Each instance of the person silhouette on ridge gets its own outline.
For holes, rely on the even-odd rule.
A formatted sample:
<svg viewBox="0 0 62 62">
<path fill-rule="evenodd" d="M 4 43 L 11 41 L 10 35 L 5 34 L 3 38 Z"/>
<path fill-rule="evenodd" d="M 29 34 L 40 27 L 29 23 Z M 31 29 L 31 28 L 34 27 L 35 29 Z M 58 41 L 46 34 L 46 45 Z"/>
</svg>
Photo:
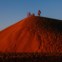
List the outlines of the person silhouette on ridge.
<svg viewBox="0 0 62 62">
<path fill-rule="evenodd" d="M 32 15 L 31 14 L 29 11 L 27 14 L 28 17 Z"/>
<path fill-rule="evenodd" d="M 41 12 L 42 11 L 38 10 L 38 16 L 40 16 Z"/>
</svg>

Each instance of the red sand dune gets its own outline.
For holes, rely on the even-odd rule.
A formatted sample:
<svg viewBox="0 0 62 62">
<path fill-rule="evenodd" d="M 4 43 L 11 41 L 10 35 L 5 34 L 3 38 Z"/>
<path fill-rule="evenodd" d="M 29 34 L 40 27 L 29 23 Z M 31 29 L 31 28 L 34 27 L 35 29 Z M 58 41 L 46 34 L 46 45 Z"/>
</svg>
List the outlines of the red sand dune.
<svg viewBox="0 0 62 62">
<path fill-rule="evenodd" d="M 62 53 L 62 21 L 48 18 L 35 16 L 31 16 L 27 18 L 26 18 L 15 24 L 1 31 L 0 36 L 0 52 L 34 52 L 49 53 Z"/>
</svg>

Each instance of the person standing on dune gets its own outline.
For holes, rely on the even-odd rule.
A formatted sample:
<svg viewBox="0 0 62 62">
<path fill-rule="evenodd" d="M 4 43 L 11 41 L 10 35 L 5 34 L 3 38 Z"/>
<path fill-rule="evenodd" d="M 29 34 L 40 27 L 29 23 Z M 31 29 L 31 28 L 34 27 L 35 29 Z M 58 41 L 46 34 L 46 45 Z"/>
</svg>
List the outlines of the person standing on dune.
<svg viewBox="0 0 62 62">
<path fill-rule="evenodd" d="M 31 14 L 29 11 L 27 14 L 28 17 L 32 15 Z"/>
<path fill-rule="evenodd" d="M 40 16 L 41 12 L 42 11 L 38 10 L 38 16 Z"/>
</svg>

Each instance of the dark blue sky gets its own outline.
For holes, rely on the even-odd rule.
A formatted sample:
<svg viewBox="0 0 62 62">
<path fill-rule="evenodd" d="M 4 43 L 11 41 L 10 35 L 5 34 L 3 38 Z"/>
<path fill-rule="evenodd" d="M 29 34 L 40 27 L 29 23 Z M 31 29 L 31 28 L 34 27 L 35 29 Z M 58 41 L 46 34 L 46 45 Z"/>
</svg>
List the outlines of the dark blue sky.
<svg viewBox="0 0 62 62">
<path fill-rule="evenodd" d="M 57 19 L 61 19 L 62 21 L 62 0 L 0 0 L 0 30 L 1 30 L 9 26 L 10 25 L 11 25 L 17 22 L 25 17 L 26 17 L 27 13 L 28 12 L 35 13 L 37 16 L 37 12 L 39 8 L 42 12 L 41 16 L 43 16 Z"/>
</svg>

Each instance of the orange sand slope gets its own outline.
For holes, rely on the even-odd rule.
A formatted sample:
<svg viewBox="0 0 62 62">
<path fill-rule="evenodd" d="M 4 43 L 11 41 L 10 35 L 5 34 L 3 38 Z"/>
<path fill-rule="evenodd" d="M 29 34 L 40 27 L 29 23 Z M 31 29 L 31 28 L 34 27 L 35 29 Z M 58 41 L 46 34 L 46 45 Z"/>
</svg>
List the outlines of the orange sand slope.
<svg viewBox="0 0 62 62">
<path fill-rule="evenodd" d="M 7 28 L 2 31 L 1 30 L 0 37 L 0 52 L 34 52 L 49 53 L 62 53 L 62 21 L 60 20 L 53 19 L 42 17 L 35 16 L 31 16 L 27 18 L 26 18 L 15 24 Z"/>
</svg>

